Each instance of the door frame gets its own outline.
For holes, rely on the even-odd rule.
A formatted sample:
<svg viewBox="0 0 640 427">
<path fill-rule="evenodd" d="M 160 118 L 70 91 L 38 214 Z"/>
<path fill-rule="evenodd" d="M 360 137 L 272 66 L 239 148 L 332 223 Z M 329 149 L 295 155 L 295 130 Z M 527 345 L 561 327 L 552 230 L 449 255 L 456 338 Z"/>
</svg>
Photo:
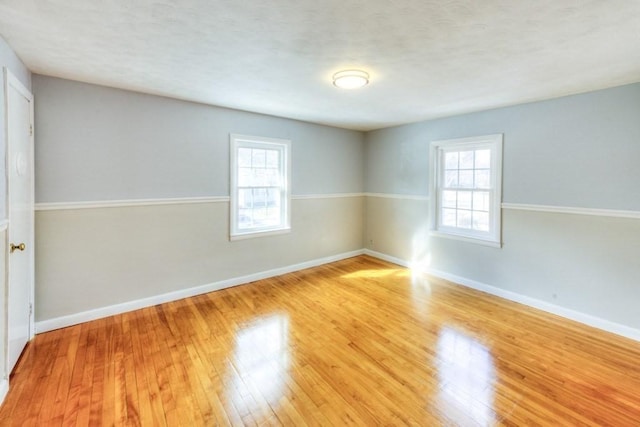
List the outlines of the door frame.
<svg viewBox="0 0 640 427">
<path fill-rule="evenodd" d="M 31 127 L 29 143 L 31 147 L 30 153 L 27 159 L 31 182 L 31 187 L 29 191 L 30 218 L 32 230 L 26 242 L 28 250 L 27 254 L 28 258 L 29 271 L 28 278 L 30 311 L 29 316 L 29 341 L 35 336 L 35 318 L 34 311 L 35 289 L 34 285 L 35 281 L 34 255 L 35 251 L 34 242 L 35 227 L 34 214 L 34 194 L 35 190 L 34 157 L 34 98 L 32 94 L 7 67 L 4 67 L 5 113 L 5 171 L 6 199 L 5 204 L 6 214 L 5 253 L 5 286 L 4 293 L 6 297 L 3 316 L 4 320 L 4 350 L 5 362 L 3 368 L 4 377 L 8 380 L 9 352 L 9 327 L 8 323 L 9 303 L 8 293 L 11 276 L 9 255 L 9 250 L 11 227 L 10 184 L 10 175 L 9 170 L 12 151 L 10 137 L 10 126 L 9 119 L 11 106 L 9 100 L 9 90 L 13 89 L 30 101 L 29 120 Z"/>
</svg>

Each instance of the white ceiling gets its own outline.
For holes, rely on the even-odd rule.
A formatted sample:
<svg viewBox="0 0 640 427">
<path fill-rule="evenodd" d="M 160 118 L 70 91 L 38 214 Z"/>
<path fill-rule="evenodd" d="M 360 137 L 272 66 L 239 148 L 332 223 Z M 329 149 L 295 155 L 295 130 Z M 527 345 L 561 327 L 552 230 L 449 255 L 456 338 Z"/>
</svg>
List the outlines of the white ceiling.
<svg viewBox="0 0 640 427">
<path fill-rule="evenodd" d="M 368 130 L 432 118 L 549 98 L 640 81 L 640 0 L 631 0 L 159 0 L 0 0 L 0 33 L 30 69 L 36 73 L 353 129 Z M 331 75 L 337 71 L 354 67 L 369 71 L 372 83 L 361 90 L 345 91 L 331 86 Z"/>
</svg>

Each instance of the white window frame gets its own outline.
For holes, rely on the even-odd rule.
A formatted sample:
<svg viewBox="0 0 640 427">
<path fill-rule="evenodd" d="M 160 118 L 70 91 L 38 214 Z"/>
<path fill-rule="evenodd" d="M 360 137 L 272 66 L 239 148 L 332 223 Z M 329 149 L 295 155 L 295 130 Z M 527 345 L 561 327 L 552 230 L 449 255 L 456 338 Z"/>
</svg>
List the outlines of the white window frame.
<svg viewBox="0 0 640 427">
<path fill-rule="evenodd" d="M 431 142 L 430 151 L 431 166 L 430 183 L 431 207 L 430 212 L 431 226 L 430 234 L 436 236 L 456 239 L 496 247 L 501 247 L 501 219 L 502 189 L 502 159 L 503 137 L 502 133 L 482 136 L 435 141 Z M 442 225 L 442 196 L 444 188 L 444 153 L 448 151 L 459 151 L 484 149 L 491 149 L 489 201 L 489 230 L 485 232 L 477 230 Z"/>
<path fill-rule="evenodd" d="M 291 142 L 290 140 L 235 134 L 230 134 L 230 241 L 290 232 L 291 184 Z M 238 174 L 239 170 L 238 159 L 238 152 L 239 148 L 248 148 L 275 149 L 281 152 L 280 172 L 282 185 L 280 186 L 281 198 L 280 224 L 276 226 L 255 227 L 248 229 L 238 229 L 239 200 L 238 193 Z"/>
</svg>

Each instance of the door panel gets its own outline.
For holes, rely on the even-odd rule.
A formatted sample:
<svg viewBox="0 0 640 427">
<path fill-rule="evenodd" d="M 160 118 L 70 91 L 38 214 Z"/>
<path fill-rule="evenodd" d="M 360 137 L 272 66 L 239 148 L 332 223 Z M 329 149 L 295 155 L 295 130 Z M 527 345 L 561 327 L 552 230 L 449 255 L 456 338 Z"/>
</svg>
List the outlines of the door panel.
<svg viewBox="0 0 640 427">
<path fill-rule="evenodd" d="M 8 315 L 7 319 L 8 345 L 7 375 L 12 371 L 23 349 L 32 336 L 33 259 L 33 188 L 34 183 L 33 168 L 32 107 L 33 97 L 23 85 L 5 69 L 8 128 L 7 154 L 8 204 L 9 223 L 7 236 L 9 245 L 7 249 L 8 293 Z"/>
</svg>

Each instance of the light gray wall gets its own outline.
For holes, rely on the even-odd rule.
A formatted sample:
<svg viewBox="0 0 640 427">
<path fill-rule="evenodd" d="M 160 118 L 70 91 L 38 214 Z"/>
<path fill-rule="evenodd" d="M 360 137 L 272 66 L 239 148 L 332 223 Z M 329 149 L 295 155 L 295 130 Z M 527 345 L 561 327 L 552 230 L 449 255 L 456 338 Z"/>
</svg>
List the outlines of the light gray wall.
<svg viewBox="0 0 640 427">
<path fill-rule="evenodd" d="M 292 139 L 292 194 L 312 197 L 292 200 L 292 233 L 229 242 L 229 202 L 78 209 L 40 210 L 36 212 L 36 321 L 42 321 L 252 274 L 361 249 L 364 212 L 363 189 L 364 134 L 359 132 L 169 99 L 43 76 L 35 75 L 33 81 L 36 103 L 36 202 L 45 203 L 229 196 L 229 133 Z"/>
<path fill-rule="evenodd" d="M 366 135 L 365 152 L 365 187 L 367 192 L 428 196 L 429 143 L 434 140 L 498 133 L 504 133 L 503 201 L 509 203 L 640 211 L 640 83 L 606 90 L 547 101 L 429 121 L 371 132 Z M 404 260 L 422 263 L 433 269 L 501 288 L 640 330 L 640 316 L 633 302 L 640 301 L 640 264 L 637 260 L 640 249 L 640 219 L 631 219 L 503 209 L 503 247 L 499 249 L 437 237 L 430 237 L 428 233 L 429 201 L 367 196 L 364 241 L 369 248 Z"/>
<path fill-rule="evenodd" d="M 294 195 L 361 192 L 363 188 L 363 133 L 268 116 L 209 106 L 38 75 L 33 76 L 33 87 L 38 99 L 36 103 L 37 136 L 36 145 L 36 202 L 58 202 L 211 196 L 229 196 L 229 133 L 236 133 L 292 140 L 292 190 Z"/>
<path fill-rule="evenodd" d="M 366 135 L 365 188 L 367 192 L 428 195 L 429 142 L 437 140 L 500 133 L 504 133 L 503 202 L 548 205 L 630 210 L 640 210 L 640 200 L 638 196 L 640 141 L 640 83 L 590 93 L 476 113 L 429 121 L 371 132 Z"/>
</svg>

